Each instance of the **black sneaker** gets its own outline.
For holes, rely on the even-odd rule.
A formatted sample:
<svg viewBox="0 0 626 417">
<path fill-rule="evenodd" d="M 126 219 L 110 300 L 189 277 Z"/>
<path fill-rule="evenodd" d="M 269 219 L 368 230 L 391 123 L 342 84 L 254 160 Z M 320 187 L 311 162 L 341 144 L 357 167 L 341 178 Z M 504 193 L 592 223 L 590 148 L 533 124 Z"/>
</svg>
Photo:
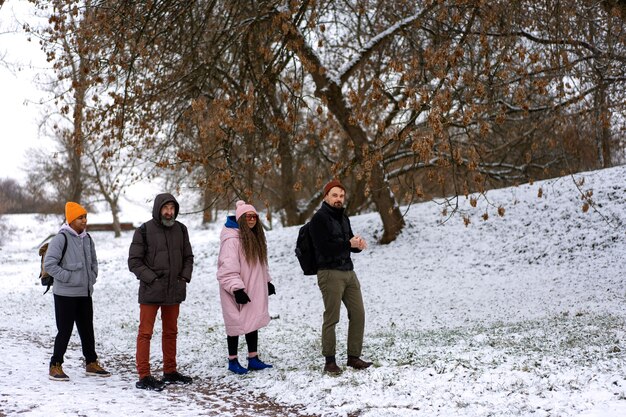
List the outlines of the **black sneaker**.
<svg viewBox="0 0 626 417">
<path fill-rule="evenodd" d="M 166 384 L 191 384 L 193 379 L 189 376 L 185 376 L 176 371 L 175 372 L 169 373 L 164 373 L 163 382 Z"/>
<path fill-rule="evenodd" d="M 157 379 L 150 375 L 141 379 L 135 384 L 136 388 L 141 389 L 151 390 L 158 391 L 162 391 L 166 385 L 162 381 Z"/>
</svg>

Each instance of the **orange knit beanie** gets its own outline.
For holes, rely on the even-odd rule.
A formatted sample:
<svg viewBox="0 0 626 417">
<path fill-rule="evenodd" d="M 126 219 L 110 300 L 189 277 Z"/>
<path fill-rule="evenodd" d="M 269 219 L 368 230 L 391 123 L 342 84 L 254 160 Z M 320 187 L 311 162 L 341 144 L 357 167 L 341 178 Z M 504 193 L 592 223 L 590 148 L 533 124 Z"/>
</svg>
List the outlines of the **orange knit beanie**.
<svg viewBox="0 0 626 417">
<path fill-rule="evenodd" d="M 67 223 L 69 224 L 77 218 L 82 215 L 86 215 L 87 213 L 86 209 L 79 204 L 71 201 L 66 203 L 65 208 L 65 215 Z"/>
</svg>

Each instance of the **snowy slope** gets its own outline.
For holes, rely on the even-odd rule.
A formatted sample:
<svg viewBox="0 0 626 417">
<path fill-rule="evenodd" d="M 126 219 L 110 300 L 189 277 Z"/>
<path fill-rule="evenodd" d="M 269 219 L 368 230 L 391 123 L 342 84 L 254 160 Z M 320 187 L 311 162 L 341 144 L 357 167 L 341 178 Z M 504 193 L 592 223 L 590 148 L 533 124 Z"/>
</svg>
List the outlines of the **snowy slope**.
<svg viewBox="0 0 626 417">
<path fill-rule="evenodd" d="M 375 366 L 363 372 L 348 370 L 338 377 L 323 376 L 320 338 L 322 303 L 315 277 L 303 277 L 292 252 L 298 228 L 276 228 L 268 232 L 271 271 L 278 294 L 270 299 L 271 324 L 260 331 L 260 355 L 276 368 L 241 377 L 226 372 L 226 345 L 215 275 L 220 223 L 202 229 L 194 216 L 180 219 L 189 226 L 195 257 L 194 275 L 179 321 L 179 369 L 197 378 L 191 387 L 174 387 L 160 393 L 135 390 L 134 351 L 138 316 L 136 279 L 127 271 L 126 260 L 131 233 L 117 239 L 104 232 L 93 232 L 100 262 L 100 275 L 94 295 L 96 339 L 101 360 L 115 375 L 107 380 L 83 377 L 78 335 L 73 336 L 64 367 L 72 379 L 69 383 L 48 382 L 47 367 L 55 333 L 52 297 L 35 284 L 38 268 L 35 248 L 43 236 L 57 229 L 59 218 L 25 215 L 4 217 L 0 222 L 4 229 L 0 251 L 0 362 L 4 376 L 0 381 L 0 414 L 49 415 L 187 415 L 463 416 L 626 416 L 626 282 L 623 276 L 626 254 L 626 166 L 621 167 L 489 192 L 489 202 L 507 209 L 503 218 L 482 197 L 475 209 L 463 198 L 459 208 L 472 219 L 468 228 L 458 216 L 442 222 L 441 206 L 433 202 L 411 206 L 406 215 L 407 227 L 397 241 L 385 246 L 374 243 L 382 228 L 376 213 L 352 218 L 353 230 L 368 239 L 369 249 L 353 257 L 362 287 L 367 316 L 364 357 L 375 361 Z M 597 209 L 584 213 L 575 182 L 583 178 L 582 191 L 592 190 Z M 344 313 L 337 329 L 339 361 L 344 364 L 347 321 Z M 153 339 L 153 369 L 160 368 L 160 328 Z M 245 363 L 243 340 L 239 358 Z M 490 220 L 481 220 L 486 209 Z"/>
</svg>

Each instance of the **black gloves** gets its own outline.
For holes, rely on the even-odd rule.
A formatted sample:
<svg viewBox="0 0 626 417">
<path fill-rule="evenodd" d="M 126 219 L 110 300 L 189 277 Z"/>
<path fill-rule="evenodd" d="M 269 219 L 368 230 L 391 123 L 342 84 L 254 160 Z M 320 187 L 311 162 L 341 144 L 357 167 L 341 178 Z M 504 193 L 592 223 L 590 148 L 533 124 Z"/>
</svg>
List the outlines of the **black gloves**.
<svg viewBox="0 0 626 417">
<path fill-rule="evenodd" d="M 244 305 L 251 301 L 244 289 L 239 289 L 234 291 L 234 293 L 235 299 L 238 304 Z M 272 295 L 276 294 L 275 288 L 273 284 L 270 282 L 268 282 L 268 295 Z"/>
<path fill-rule="evenodd" d="M 234 291 L 234 294 L 236 302 L 243 305 L 246 304 L 251 301 L 250 299 L 243 289 L 239 289 Z"/>
</svg>

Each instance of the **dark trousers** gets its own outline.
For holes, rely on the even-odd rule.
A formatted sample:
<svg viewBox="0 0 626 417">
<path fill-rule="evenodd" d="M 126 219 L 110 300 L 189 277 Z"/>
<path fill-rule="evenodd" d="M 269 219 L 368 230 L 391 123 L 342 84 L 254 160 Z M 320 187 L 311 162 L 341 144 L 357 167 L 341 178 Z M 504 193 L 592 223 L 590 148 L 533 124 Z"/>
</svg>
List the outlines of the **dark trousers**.
<svg viewBox="0 0 626 417">
<path fill-rule="evenodd" d="M 258 341 L 258 330 L 254 331 L 246 334 L 245 337 L 249 353 L 257 351 Z M 238 352 L 238 348 L 239 336 L 227 336 L 228 352 L 230 356 L 236 356 Z"/>
<path fill-rule="evenodd" d="M 64 363 L 64 358 L 73 329 L 75 323 L 80 337 L 83 355 L 87 364 L 97 360 L 97 355 L 95 351 L 95 339 L 93 325 L 93 306 L 91 297 L 67 297 L 54 294 L 56 324 L 58 332 L 55 339 L 53 355 L 51 359 L 51 363 Z"/>
</svg>

